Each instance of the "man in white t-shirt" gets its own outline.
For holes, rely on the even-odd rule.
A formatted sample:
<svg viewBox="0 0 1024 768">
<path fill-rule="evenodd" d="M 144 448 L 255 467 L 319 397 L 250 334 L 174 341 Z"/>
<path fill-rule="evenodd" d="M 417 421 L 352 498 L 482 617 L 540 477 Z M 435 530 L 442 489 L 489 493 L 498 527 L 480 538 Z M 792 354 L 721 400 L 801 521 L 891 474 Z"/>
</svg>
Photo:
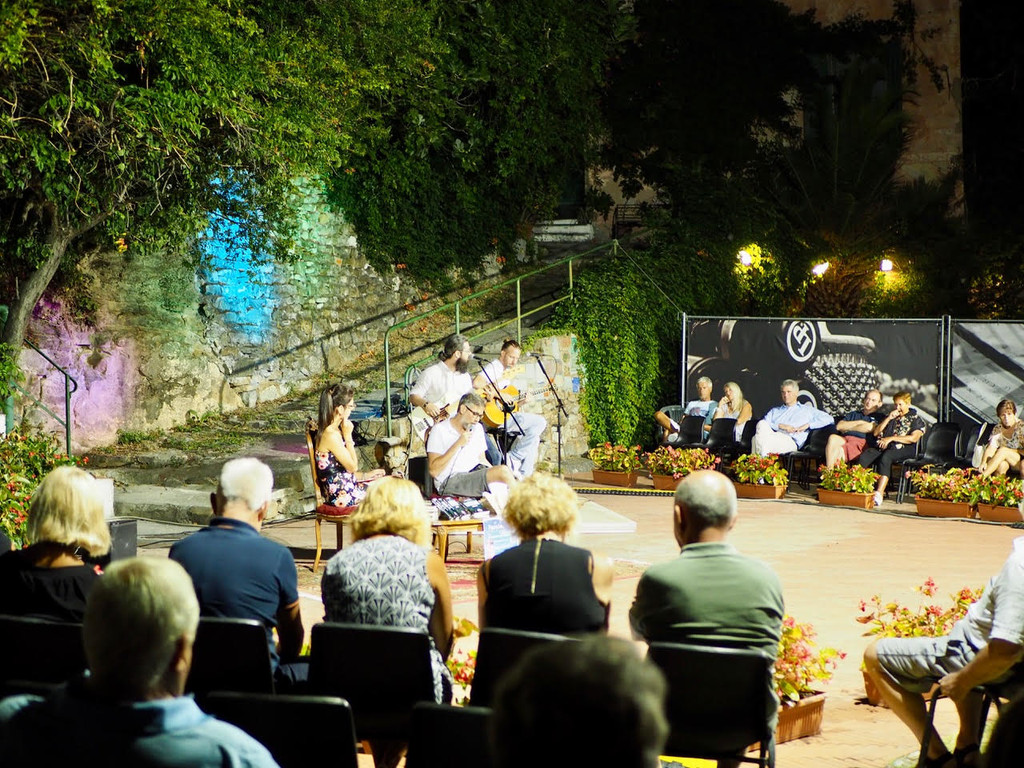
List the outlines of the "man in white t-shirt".
<svg viewBox="0 0 1024 768">
<path fill-rule="evenodd" d="M 422 408 L 430 418 L 435 420 L 441 415 L 442 407 L 472 390 L 472 378 L 468 371 L 473 355 L 468 339 L 463 334 L 453 334 L 446 339 L 438 361 L 425 369 L 420 375 L 411 390 L 409 398 L 410 405 Z"/>
<path fill-rule="evenodd" d="M 500 483 L 509 484 L 514 480 L 511 470 L 505 466 L 491 466 L 486 458 L 486 444 L 484 431 L 479 422 L 484 410 L 484 400 L 478 395 L 470 391 L 460 399 L 456 412 L 452 417 L 434 425 L 429 434 L 426 445 L 429 471 L 437 491 L 441 494 L 481 498 L 492 484 Z"/>
<path fill-rule="evenodd" d="M 509 415 L 504 425 L 509 436 L 515 436 L 514 441 L 509 448 L 505 460 L 510 469 L 524 477 L 530 475 L 534 471 L 541 436 L 547 426 L 546 420 L 539 414 L 518 411 Z M 474 390 L 483 390 L 489 393 L 496 387 L 499 391 L 505 390 L 511 382 L 506 376 L 507 370 L 517 365 L 521 355 L 521 346 L 515 339 L 506 339 L 503 344 L 499 356 L 482 367 L 483 371 L 476 376 L 473 383 Z M 496 398 L 495 403 L 500 411 L 501 403 Z M 525 398 L 527 393 L 523 392 L 516 396 Z M 505 395 L 506 402 L 511 399 Z"/>
</svg>

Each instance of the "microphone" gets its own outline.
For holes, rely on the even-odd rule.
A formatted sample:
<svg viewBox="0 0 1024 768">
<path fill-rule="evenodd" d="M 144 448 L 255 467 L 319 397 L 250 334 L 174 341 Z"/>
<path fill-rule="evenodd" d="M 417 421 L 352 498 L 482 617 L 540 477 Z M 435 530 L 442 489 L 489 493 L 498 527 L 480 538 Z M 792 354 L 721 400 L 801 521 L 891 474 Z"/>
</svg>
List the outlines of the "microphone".
<svg viewBox="0 0 1024 768">
<path fill-rule="evenodd" d="M 491 362 L 491 360 L 475 356 L 474 355 L 474 360 L 476 360 L 480 366 L 481 367 L 482 367 L 486 364 Z"/>
<path fill-rule="evenodd" d="M 528 356 L 538 359 L 542 357 L 542 355 L 536 352 L 530 352 L 529 351 Z"/>
</svg>

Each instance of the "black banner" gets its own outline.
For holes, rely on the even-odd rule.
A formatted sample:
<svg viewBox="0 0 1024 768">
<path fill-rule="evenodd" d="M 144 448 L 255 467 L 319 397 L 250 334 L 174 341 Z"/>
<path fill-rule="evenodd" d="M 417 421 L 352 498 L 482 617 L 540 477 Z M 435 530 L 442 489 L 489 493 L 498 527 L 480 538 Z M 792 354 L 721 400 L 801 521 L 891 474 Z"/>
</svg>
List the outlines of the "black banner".
<svg viewBox="0 0 1024 768">
<path fill-rule="evenodd" d="M 782 380 L 792 378 L 801 382 L 801 399 L 837 417 L 859 406 L 867 389 L 879 388 L 887 402 L 901 389 L 911 392 L 913 404 L 927 421 L 935 421 L 939 412 L 940 355 L 942 328 L 941 320 L 829 320 L 734 319 L 690 317 L 686 329 L 686 388 L 683 401 L 696 398 L 696 379 L 708 375 L 713 383 L 713 399 L 721 399 L 726 381 L 736 381 L 751 404 L 756 418 L 780 403 L 779 386 Z"/>
</svg>

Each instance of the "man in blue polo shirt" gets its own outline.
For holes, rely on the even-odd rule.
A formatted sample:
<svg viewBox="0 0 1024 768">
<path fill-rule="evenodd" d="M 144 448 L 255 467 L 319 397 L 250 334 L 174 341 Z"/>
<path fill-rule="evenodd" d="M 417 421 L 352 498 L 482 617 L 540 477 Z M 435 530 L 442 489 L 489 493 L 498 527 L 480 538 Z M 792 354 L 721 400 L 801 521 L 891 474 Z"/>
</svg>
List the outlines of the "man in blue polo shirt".
<svg viewBox="0 0 1024 768">
<path fill-rule="evenodd" d="M 216 493 L 210 494 L 214 515 L 207 527 L 176 543 L 170 550 L 170 558 L 180 563 L 191 576 L 203 616 L 254 619 L 265 625 L 277 684 L 281 690 L 292 690 L 308 677 L 308 664 L 297 662 L 304 634 L 299 606 L 296 565 L 290 551 L 282 545 L 260 536 L 260 530 L 271 500 L 273 477 L 271 469 L 255 458 L 238 458 L 223 465 Z M 275 627 L 281 644 L 278 649 L 273 638 Z"/>
</svg>

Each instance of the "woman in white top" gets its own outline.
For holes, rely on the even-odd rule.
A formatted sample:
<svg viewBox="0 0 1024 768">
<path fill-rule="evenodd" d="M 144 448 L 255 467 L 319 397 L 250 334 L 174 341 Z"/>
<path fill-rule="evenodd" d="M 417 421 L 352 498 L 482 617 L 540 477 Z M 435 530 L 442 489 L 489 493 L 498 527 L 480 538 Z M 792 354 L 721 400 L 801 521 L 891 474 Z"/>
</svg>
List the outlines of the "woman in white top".
<svg viewBox="0 0 1024 768">
<path fill-rule="evenodd" d="M 724 418 L 736 418 L 734 434 L 736 441 L 741 440 L 745 424 L 752 416 L 752 407 L 744 398 L 741 388 L 734 382 L 727 382 L 724 387 L 724 395 L 721 399 L 717 408 L 713 415 L 713 419 Z"/>
<path fill-rule="evenodd" d="M 1021 450 L 1024 450 L 1024 422 L 1017 417 L 1017 407 L 1011 399 L 1004 399 L 997 406 L 996 412 L 999 422 L 993 430 L 988 446 L 983 454 L 980 469 L 982 476 L 989 476 L 994 473 L 1004 475 L 1011 469 L 1019 470 L 1021 466 Z"/>
</svg>

